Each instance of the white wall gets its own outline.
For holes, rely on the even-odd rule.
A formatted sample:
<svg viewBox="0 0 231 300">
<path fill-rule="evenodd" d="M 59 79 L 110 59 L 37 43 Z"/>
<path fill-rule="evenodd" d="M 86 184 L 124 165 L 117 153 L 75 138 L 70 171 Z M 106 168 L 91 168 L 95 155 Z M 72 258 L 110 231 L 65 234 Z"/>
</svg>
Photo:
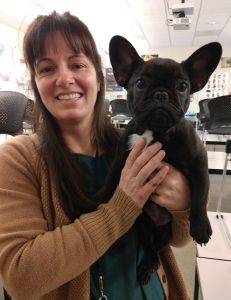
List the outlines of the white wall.
<svg viewBox="0 0 231 300">
<path fill-rule="evenodd" d="M 21 52 L 20 50 L 22 45 L 23 33 L 19 33 L 17 30 L 2 23 L 0 23 L 0 43 L 4 44 L 6 48 L 6 52 L 5 56 L 1 55 L 0 58 L 0 89 L 8 90 L 7 89 L 13 90 L 24 91 L 29 96 L 27 97 L 32 97 L 31 92 L 28 86 L 28 82 L 29 78 L 26 76 L 24 76 L 25 72 L 24 67 L 20 62 L 20 58 L 22 58 Z M 177 48 L 159 48 L 155 49 L 155 53 L 150 49 L 145 50 L 145 54 L 157 54 L 161 57 L 165 57 L 173 59 L 180 62 L 186 59 L 199 47 L 181 47 Z M 193 95 L 191 104 L 189 110 L 195 112 L 199 111 L 198 105 L 198 101 L 202 99 L 206 98 L 205 87 L 203 90 Z M 110 100 L 120 97 L 125 98 L 126 96 L 126 91 L 124 90 L 121 92 L 106 92 L 105 97 Z M 220 69 L 220 63 L 214 73 L 228 72 L 229 79 L 228 84 L 228 88 L 227 93 L 231 93 L 231 68 L 226 68 Z M 223 57 L 229 57 L 231 52 L 231 45 L 223 45 Z M 102 56 L 102 62 L 104 68 L 111 67 L 108 56 Z M 2 74 L 8 74 L 10 78 L 10 81 L 4 81 Z"/>
<path fill-rule="evenodd" d="M 20 46 L 22 39 L 22 33 L 19 33 L 17 29 L 14 28 L 0 22 L 0 41 L 6 44 L 13 46 L 21 47 L 21 44 Z"/>
<path fill-rule="evenodd" d="M 17 30 L 2 23 L 0 23 L 0 43 L 2 47 L 3 45 L 2 51 L 0 54 L 0 90 L 9 90 L 21 92 L 25 94 L 31 98 L 31 94 L 29 81 L 29 77 L 24 63 L 22 59 L 22 53 L 21 49 L 22 45 L 23 34 Z"/>
</svg>

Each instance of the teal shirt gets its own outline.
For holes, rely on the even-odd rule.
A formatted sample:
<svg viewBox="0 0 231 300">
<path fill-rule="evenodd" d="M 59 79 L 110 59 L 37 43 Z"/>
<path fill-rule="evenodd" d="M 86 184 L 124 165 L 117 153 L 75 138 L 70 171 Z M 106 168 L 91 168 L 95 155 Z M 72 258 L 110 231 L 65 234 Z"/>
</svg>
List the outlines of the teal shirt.
<svg viewBox="0 0 231 300">
<path fill-rule="evenodd" d="M 161 284 L 156 272 L 152 274 L 151 279 L 148 284 L 141 286 L 137 281 L 137 274 L 138 266 L 143 256 L 143 250 L 140 244 L 139 244 L 136 226 L 133 226 L 126 234 L 119 239 L 117 243 L 120 243 L 124 250 L 119 254 L 115 254 L 105 253 L 91 268 L 91 300 L 97 300 L 100 298 L 99 279 L 100 272 L 103 275 L 104 293 L 107 297 L 108 300 L 164 300 L 165 298 Z M 112 160 L 112 157 L 104 155 L 93 157 L 80 154 L 76 154 L 80 163 L 81 169 L 85 177 L 86 183 L 85 189 L 88 196 L 93 195 L 104 183 L 105 178 Z"/>
</svg>

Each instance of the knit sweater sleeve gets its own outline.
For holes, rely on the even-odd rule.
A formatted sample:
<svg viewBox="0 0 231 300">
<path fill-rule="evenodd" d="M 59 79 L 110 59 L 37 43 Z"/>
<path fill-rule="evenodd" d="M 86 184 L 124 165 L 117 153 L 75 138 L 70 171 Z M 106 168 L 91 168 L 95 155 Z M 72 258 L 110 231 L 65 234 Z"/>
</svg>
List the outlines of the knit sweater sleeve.
<svg viewBox="0 0 231 300">
<path fill-rule="evenodd" d="M 190 235 L 190 226 L 189 219 L 190 209 L 185 209 L 187 210 L 179 211 L 170 211 L 172 216 L 172 239 L 170 243 L 172 246 L 176 247 L 180 247 L 184 246 L 190 242 L 192 241 L 192 237 Z"/>
<path fill-rule="evenodd" d="M 41 201 L 41 188 L 38 176 L 40 165 L 38 155 L 30 137 L 16 137 L 0 146 L 0 263 L 0 275 L 6 288 L 15 300 L 28 299 L 32 300 L 39 298 L 80 275 L 84 272 L 121 236 L 131 227 L 141 211 L 118 187 L 108 204 L 101 204 L 95 212 L 84 214 L 71 224 L 67 224 L 48 230 L 48 221 L 45 217 Z"/>
</svg>

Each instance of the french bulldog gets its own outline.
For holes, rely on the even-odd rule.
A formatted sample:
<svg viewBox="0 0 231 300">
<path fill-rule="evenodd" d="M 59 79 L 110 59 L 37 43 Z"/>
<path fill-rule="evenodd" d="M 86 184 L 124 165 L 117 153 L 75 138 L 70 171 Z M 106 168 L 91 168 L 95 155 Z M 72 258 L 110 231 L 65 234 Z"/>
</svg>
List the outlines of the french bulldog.
<svg viewBox="0 0 231 300">
<path fill-rule="evenodd" d="M 104 186 L 94 197 L 95 201 L 105 202 L 110 198 L 119 182 L 120 174 L 127 157 L 137 138 L 144 137 L 149 145 L 157 141 L 161 142 L 166 153 L 165 161 L 181 171 L 188 180 L 191 194 L 190 223 L 190 234 L 197 243 L 206 244 L 210 239 L 212 232 L 207 213 L 207 203 L 209 187 L 209 178 L 207 160 L 207 153 L 192 124 L 184 118 L 190 103 L 190 95 L 202 89 L 217 66 L 220 60 L 222 52 L 221 45 L 216 42 L 210 43 L 198 49 L 187 59 L 180 63 L 168 58 L 157 58 L 144 62 L 131 43 L 123 37 L 117 35 L 111 39 L 109 47 L 109 55 L 115 78 L 118 84 L 127 90 L 127 103 L 132 119 L 126 127 L 119 141 L 117 153 Z M 138 279 L 141 284 L 146 284 L 149 280 L 153 269 L 157 269 L 159 264 L 158 253 L 171 240 L 171 215 L 168 211 L 149 200 L 144 208 L 144 212 L 137 220 L 144 251 L 144 257 L 138 272 Z"/>
</svg>

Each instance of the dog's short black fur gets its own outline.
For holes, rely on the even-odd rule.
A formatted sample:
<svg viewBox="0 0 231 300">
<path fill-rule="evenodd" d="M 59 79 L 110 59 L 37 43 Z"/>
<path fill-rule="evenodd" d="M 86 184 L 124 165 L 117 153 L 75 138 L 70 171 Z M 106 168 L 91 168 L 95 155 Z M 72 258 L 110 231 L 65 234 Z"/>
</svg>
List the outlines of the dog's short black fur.
<svg viewBox="0 0 231 300">
<path fill-rule="evenodd" d="M 197 50 L 186 60 L 180 63 L 170 59 L 158 58 L 145 62 L 140 57 L 134 47 L 124 38 L 120 36 L 114 36 L 111 41 L 109 49 L 111 62 L 116 80 L 119 84 L 127 90 L 127 103 L 133 119 L 128 124 L 119 142 L 117 155 L 105 185 L 94 197 L 96 201 L 105 202 L 110 198 L 119 182 L 120 174 L 128 155 L 131 142 L 131 135 L 134 139 L 134 134 L 139 136 L 146 135 L 150 138 L 149 144 L 160 141 L 166 153 L 166 161 L 183 172 L 189 182 L 191 193 L 190 228 L 190 234 L 197 243 L 204 244 L 208 242 L 212 232 L 206 210 L 209 186 L 209 181 L 206 151 L 192 125 L 184 117 L 190 102 L 190 94 L 198 91 L 203 88 L 209 77 L 218 65 L 222 51 L 220 44 L 215 42 L 206 45 Z M 145 213 L 138 219 L 138 223 L 142 240 L 145 255 L 139 271 L 139 281 L 143 284 L 148 283 L 152 270 L 158 268 L 158 253 L 171 238 L 171 216 L 167 211 L 149 200 L 144 209 Z"/>
</svg>

